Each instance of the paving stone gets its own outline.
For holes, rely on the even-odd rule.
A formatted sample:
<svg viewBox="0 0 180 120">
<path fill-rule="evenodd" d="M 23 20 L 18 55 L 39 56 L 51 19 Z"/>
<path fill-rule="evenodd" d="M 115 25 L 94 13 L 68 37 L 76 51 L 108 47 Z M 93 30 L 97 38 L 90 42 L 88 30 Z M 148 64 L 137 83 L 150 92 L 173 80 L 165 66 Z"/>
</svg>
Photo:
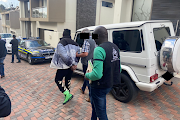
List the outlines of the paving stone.
<svg viewBox="0 0 180 120">
<path fill-rule="evenodd" d="M 12 104 L 12 112 L 10 118 L 12 120 L 16 120 L 23 115 L 22 113 L 26 112 L 28 116 L 24 117 L 25 120 L 29 120 L 33 117 L 35 117 L 35 113 L 37 113 L 40 108 L 42 112 L 36 115 L 38 120 L 44 120 L 45 118 L 49 118 L 53 120 L 63 119 L 66 120 L 70 120 L 76 118 L 80 120 L 90 119 L 92 110 L 91 108 L 91 104 L 86 102 L 85 98 L 88 97 L 88 90 L 82 95 L 79 90 L 83 83 L 83 77 L 75 74 L 73 74 L 71 82 L 71 91 L 74 95 L 74 98 L 65 105 L 62 104 L 64 100 L 64 96 L 59 90 L 54 81 L 56 70 L 49 68 L 49 62 L 34 64 L 36 65 L 29 65 L 26 61 L 22 60 L 21 64 L 11 64 L 11 55 L 7 55 L 5 61 L 5 71 L 6 77 L 0 80 L 0 85 L 4 88 L 11 99 Z M 180 114 L 180 105 L 176 104 L 180 101 L 180 85 L 179 87 L 180 82 L 179 78 L 173 78 L 174 83 L 172 87 L 168 87 L 164 85 L 152 92 L 147 92 L 139 91 L 137 98 L 129 103 L 122 103 L 114 99 L 114 97 L 109 93 L 107 96 L 107 113 L 110 120 L 114 120 L 120 118 L 129 120 L 133 117 L 139 120 L 144 120 L 149 119 L 148 116 L 157 120 L 161 120 L 160 115 L 167 119 L 178 119 Z M 15 112 L 15 114 L 13 110 L 17 110 L 17 107 L 19 111 Z M 0 120 L 4 120 L 6 118 L 0 118 Z"/>
</svg>

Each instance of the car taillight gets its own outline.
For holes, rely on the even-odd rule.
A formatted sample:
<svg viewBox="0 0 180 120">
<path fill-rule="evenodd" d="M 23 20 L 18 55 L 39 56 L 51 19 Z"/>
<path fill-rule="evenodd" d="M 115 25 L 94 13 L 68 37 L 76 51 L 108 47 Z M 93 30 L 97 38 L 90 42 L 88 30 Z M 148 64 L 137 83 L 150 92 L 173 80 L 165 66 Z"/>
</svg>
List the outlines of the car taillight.
<svg viewBox="0 0 180 120">
<path fill-rule="evenodd" d="M 154 75 L 150 77 L 150 83 L 156 81 L 154 80 L 158 79 L 158 74 L 154 74 Z"/>
</svg>

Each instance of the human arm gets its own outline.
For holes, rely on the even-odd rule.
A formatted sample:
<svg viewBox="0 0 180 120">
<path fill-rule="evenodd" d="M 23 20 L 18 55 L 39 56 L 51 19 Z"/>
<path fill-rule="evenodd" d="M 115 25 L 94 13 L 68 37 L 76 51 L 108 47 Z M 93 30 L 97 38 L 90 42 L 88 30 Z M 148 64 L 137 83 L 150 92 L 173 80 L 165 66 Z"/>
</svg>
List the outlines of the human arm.
<svg viewBox="0 0 180 120">
<path fill-rule="evenodd" d="M 101 79 L 103 75 L 103 62 L 105 59 L 106 55 L 105 50 L 101 47 L 96 47 L 94 51 L 93 60 L 94 58 L 93 65 L 93 69 L 91 73 L 86 73 L 85 76 L 86 78 L 91 80 L 94 81 Z"/>
<path fill-rule="evenodd" d="M 89 50 L 90 50 L 90 46 L 89 42 L 85 41 L 84 42 L 82 48 L 82 53 L 79 53 L 81 54 L 76 53 L 76 57 L 84 57 L 88 56 Z"/>
<path fill-rule="evenodd" d="M 57 47 L 57 53 L 65 64 L 70 67 L 72 66 L 73 60 L 72 59 L 69 55 L 65 47 L 60 43 L 59 43 Z"/>
</svg>

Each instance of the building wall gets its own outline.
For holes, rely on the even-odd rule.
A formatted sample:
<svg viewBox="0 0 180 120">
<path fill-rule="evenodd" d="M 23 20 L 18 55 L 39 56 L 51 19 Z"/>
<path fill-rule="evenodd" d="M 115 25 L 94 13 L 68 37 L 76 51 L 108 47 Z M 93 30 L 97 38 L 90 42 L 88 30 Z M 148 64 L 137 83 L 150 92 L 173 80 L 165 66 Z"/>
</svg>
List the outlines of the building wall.
<svg viewBox="0 0 180 120">
<path fill-rule="evenodd" d="M 89 26 L 93 26 L 95 25 L 96 17 L 96 6 L 97 0 L 77 0 L 77 6 L 76 21 L 76 29 L 80 29 L 80 28 Z"/>
<path fill-rule="evenodd" d="M 57 32 L 45 30 L 44 33 L 45 41 L 49 44 L 51 44 L 51 46 L 56 48 L 59 41 L 59 38 L 62 37 L 62 32 L 59 32 L 55 31 Z"/>
<path fill-rule="evenodd" d="M 14 29 L 10 28 L 11 34 L 13 31 L 13 34 L 14 32 L 17 37 L 21 36 L 21 30 L 19 29 Z"/>
<path fill-rule="evenodd" d="M 2 20 L 0 20 L 0 32 L 1 34 L 3 29 L 2 24 Z"/>
<path fill-rule="evenodd" d="M 9 13 L 10 17 L 10 27 L 14 29 L 20 29 L 20 20 L 19 22 L 20 15 L 19 11 L 13 11 Z"/>
<path fill-rule="evenodd" d="M 172 1 L 166 0 L 153 0 L 152 14 L 151 17 L 152 20 L 171 20 L 173 22 L 174 28 L 176 28 L 177 20 L 180 20 L 180 14 L 179 16 L 180 10 L 180 1 L 178 0 L 170 0 Z M 180 31 L 178 27 L 178 34 L 176 35 L 179 35 Z"/>
</svg>

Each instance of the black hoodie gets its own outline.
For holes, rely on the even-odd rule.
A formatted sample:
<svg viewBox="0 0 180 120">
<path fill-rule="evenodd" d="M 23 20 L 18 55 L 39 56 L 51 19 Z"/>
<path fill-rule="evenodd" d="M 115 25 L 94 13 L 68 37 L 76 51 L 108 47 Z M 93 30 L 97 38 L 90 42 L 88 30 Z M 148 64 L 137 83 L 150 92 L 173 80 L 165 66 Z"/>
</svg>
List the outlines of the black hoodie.
<svg viewBox="0 0 180 120">
<path fill-rule="evenodd" d="M 10 115 L 11 111 L 11 102 L 7 94 L 6 94 L 4 89 L 0 86 L 0 119 L 1 117 L 5 117 L 9 115 Z"/>
</svg>

